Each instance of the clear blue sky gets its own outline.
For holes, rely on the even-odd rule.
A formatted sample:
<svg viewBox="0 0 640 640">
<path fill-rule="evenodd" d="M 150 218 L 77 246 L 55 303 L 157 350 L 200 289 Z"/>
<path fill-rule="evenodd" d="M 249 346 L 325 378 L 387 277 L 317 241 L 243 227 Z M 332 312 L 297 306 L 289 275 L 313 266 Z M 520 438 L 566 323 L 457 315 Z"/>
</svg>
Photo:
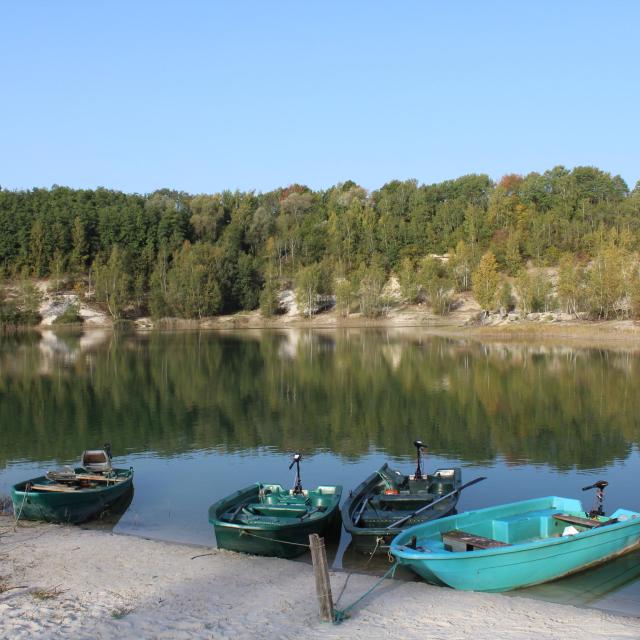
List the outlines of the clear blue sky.
<svg viewBox="0 0 640 640">
<path fill-rule="evenodd" d="M 640 81 L 640 2 L 565 1 L 367 2 L 258 1 L 33 1 L 4 3 L 0 23 L 0 184 L 5 188 L 62 185 L 91 188 L 99 186 L 145 193 L 164 186 L 196 193 L 238 188 L 264 191 L 296 181 L 320 189 L 350 178 L 372 190 L 395 178 L 429 183 L 481 171 L 496 179 L 508 172 L 542 171 L 555 165 L 593 165 L 623 176 L 632 188 L 640 176 Z"/>
</svg>

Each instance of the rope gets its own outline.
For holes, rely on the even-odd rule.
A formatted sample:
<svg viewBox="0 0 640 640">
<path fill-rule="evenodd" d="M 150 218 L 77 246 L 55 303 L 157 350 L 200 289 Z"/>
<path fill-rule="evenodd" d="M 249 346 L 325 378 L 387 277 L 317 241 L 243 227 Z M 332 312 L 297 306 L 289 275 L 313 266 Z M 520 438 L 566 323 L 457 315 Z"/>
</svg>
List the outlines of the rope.
<svg viewBox="0 0 640 640">
<path fill-rule="evenodd" d="M 345 591 L 350 578 L 353 574 L 354 573 L 349 573 L 342 587 L 339 595 L 334 604 L 334 609 L 337 604 L 338 604 L 342 597 Z"/>
<path fill-rule="evenodd" d="M 384 538 L 380 536 L 376 536 L 376 544 L 374 549 L 371 553 L 368 560 L 367 561 L 364 568 L 366 569 L 378 550 L 380 543 L 384 541 Z"/>
<path fill-rule="evenodd" d="M 247 535 L 261 539 L 273 542 L 308 548 L 311 546 L 308 544 L 299 543 L 288 541 L 262 536 L 256 534 L 243 529 L 240 535 Z"/>
<path fill-rule="evenodd" d="M 25 484 L 23 499 L 18 512 L 15 519 L 15 523 L 14 527 L 17 526 L 17 525 L 22 514 L 23 508 L 27 498 L 28 492 L 30 491 L 31 487 L 30 483 Z"/>
<path fill-rule="evenodd" d="M 343 609 L 334 609 L 334 624 L 339 624 L 347 618 L 350 611 L 355 607 L 380 585 L 383 581 L 389 577 L 393 580 L 398 564 L 393 564 L 378 581 L 355 601 Z"/>
</svg>

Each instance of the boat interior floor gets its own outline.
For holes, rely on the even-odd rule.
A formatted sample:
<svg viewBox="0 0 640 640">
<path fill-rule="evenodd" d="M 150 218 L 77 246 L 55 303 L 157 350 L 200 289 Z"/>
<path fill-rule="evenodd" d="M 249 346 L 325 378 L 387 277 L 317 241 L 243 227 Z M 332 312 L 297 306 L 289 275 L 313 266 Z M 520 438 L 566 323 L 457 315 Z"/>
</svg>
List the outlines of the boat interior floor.
<svg viewBox="0 0 640 640">
<path fill-rule="evenodd" d="M 408 545 L 411 548 L 423 549 L 433 552 L 443 552 L 472 551 L 507 546 L 575 534 L 617 522 L 617 518 L 598 517 L 594 518 L 586 518 L 584 513 L 560 513 L 554 508 L 505 516 L 474 523 L 460 522 L 460 526 L 444 532 L 436 532 L 420 540 L 419 536 Z"/>
</svg>

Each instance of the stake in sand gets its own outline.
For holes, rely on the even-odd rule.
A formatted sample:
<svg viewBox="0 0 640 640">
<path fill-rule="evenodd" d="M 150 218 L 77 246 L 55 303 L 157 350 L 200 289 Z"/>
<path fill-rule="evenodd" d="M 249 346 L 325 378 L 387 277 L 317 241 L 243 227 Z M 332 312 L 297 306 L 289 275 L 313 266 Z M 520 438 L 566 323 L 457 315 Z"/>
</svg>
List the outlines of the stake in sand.
<svg viewBox="0 0 640 640">
<path fill-rule="evenodd" d="M 314 570 L 315 582 L 321 620 L 328 622 L 334 622 L 334 606 L 332 596 L 326 552 L 323 538 L 320 538 L 318 534 L 310 534 L 309 539 L 313 566 Z"/>
</svg>

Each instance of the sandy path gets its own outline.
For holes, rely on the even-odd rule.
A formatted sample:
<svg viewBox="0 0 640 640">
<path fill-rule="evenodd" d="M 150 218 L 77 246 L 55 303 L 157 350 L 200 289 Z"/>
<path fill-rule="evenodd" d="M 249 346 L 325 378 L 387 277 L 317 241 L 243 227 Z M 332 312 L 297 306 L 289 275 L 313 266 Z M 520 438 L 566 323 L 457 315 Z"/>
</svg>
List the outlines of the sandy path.
<svg viewBox="0 0 640 640">
<path fill-rule="evenodd" d="M 640 639 L 640 620 L 538 601 L 487 594 L 456 592 L 419 583 L 389 581 L 363 603 L 350 619 L 338 627 L 318 622 L 311 566 L 278 559 L 256 558 L 214 550 L 211 555 L 190 559 L 209 550 L 72 527 L 42 525 L 6 530 L 0 538 L 0 572 L 6 586 L 25 586 L 0 593 L 0 638 L 172 638 L 335 638 L 472 639 L 476 640 L 562 638 Z M 374 583 L 374 577 L 353 574 L 341 604 L 349 603 Z M 59 586 L 59 595 L 40 600 L 34 590 Z M 334 593 L 339 593 L 347 574 L 332 574 Z"/>
</svg>

